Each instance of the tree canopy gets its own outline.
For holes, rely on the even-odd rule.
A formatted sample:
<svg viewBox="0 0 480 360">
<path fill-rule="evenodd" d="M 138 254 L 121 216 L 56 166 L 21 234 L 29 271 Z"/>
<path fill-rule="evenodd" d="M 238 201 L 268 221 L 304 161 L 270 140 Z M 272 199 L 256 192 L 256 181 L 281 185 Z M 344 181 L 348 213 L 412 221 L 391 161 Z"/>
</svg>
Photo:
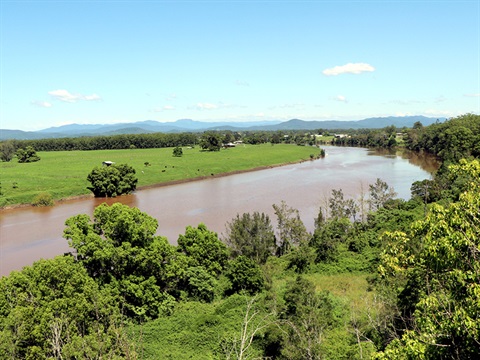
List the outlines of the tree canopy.
<svg viewBox="0 0 480 360">
<path fill-rule="evenodd" d="M 476 179 L 468 184 L 468 190 L 461 194 L 459 201 L 446 206 L 434 205 L 427 218 L 414 224 L 409 233 L 395 232 L 386 234 L 385 239 L 389 244 L 384 254 L 380 270 L 387 283 L 396 288 L 403 287 L 403 291 L 398 295 L 401 300 L 408 292 L 410 301 L 406 306 L 410 307 L 409 327 L 400 339 L 393 341 L 379 358 L 386 359 L 406 359 L 412 357 L 430 359 L 444 358 L 465 359 L 472 359 L 480 353 L 480 219 L 479 215 L 480 203 L 480 191 L 480 161 L 467 162 L 463 160 L 453 168 L 453 172 L 466 173 Z M 399 283 L 399 279 L 405 280 Z"/>
<path fill-rule="evenodd" d="M 113 164 L 108 166 L 96 167 L 88 174 L 87 179 L 91 184 L 91 186 L 87 188 L 92 191 L 95 197 L 115 197 L 119 195 L 128 194 L 135 191 L 138 179 L 135 175 L 136 172 L 134 168 L 126 164 Z"/>
</svg>

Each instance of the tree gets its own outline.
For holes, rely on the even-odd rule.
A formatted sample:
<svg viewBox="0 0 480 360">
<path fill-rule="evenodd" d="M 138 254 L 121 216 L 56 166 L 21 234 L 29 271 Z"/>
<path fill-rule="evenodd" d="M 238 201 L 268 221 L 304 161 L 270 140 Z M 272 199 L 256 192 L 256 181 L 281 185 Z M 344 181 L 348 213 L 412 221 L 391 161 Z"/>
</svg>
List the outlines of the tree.
<svg viewBox="0 0 480 360">
<path fill-rule="evenodd" d="M 416 121 L 413 125 L 412 129 L 413 128 L 415 130 L 419 130 L 423 128 L 423 124 L 419 121 Z"/>
<path fill-rule="evenodd" d="M 344 195 L 342 189 L 336 190 L 332 188 L 332 195 L 329 200 L 330 216 L 335 219 L 348 218 L 356 219 L 356 215 L 358 211 L 359 207 L 358 206 L 353 199 L 344 199 Z"/>
<path fill-rule="evenodd" d="M 173 156 L 178 157 L 182 157 L 183 155 L 183 151 L 181 147 L 177 146 L 173 149 Z"/>
<path fill-rule="evenodd" d="M 387 183 L 383 181 L 379 178 L 377 178 L 375 183 L 369 185 L 369 205 L 370 211 L 375 211 L 379 209 L 385 205 L 388 201 L 394 199 L 397 194 L 396 193 L 393 188 L 389 187 Z"/>
<path fill-rule="evenodd" d="M 462 160 L 459 165 L 451 167 L 454 173 L 466 174 L 473 179 L 468 185 L 468 189 L 460 197 L 459 201 L 446 206 L 434 205 L 425 220 L 415 223 L 409 233 L 396 232 L 388 233 L 385 237 L 389 244 L 382 258 L 380 272 L 391 289 L 401 289 L 399 300 L 405 295 L 405 290 L 410 290 L 409 301 L 403 301 L 404 307 L 408 306 L 412 315 L 409 326 L 400 339 L 394 340 L 378 358 L 383 359 L 405 359 L 409 358 L 438 359 L 442 358 L 461 359 L 475 359 L 480 352 L 479 334 L 480 330 L 480 219 L 478 210 L 480 206 L 480 184 L 478 180 L 480 176 L 480 161 L 476 160 L 469 162 Z M 409 284 L 415 284 L 412 288 Z"/>
<path fill-rule="evenodd" d="M 210 132 L 205 132 L 202 136 L 200 140 L 200 145 L 202 149 L 210 151 L 220 151 L 221 145 L 222 145 L 222 141 L 221 136 L 217 133 L 209 131 Z"/>
<path fill-rule="evenodd" d="M 0 143 L 0 159 L 5 162 L 7 162 L 11 161 L 15 154 L 15 148 L 12 141 L 5 141 Z"/>
<path fill-rule="evenodd" d="M 214 300 L 215 293 L 216 287 L 216 280 L 214 276 L 205 270 L 204 266 L 197 266 L 195 267 L 189 267 L 186 271 L 185 275 L 186 279 L 186 283 L 184 287 L 190 297 L 198 301 L 210 302 Z"/>
<path fill-rule="evenodd" d="M 158 224 L 157 220 L 138 210 L 116 202 L 111 206 L 103 204 L 95 208 L 93 221 L 86 215 L 79 215 L 69 218 L 66 222 L 67 227 L 64 231 L 64 236 L 75 251 L 73 255 L 78 263 L 83 265 L 87 272 L 98 284 L 114 289 L 122 296 L 122 306 L 126 314 L 135 319 L 143 320 L 155 318 L 161 313 L 169 313 L 174 299 L 168 294 L 168 290 L 175 287 L 181 272 L 175 261 L 175 251 L 166 238 L 155 235 Z"/>
<path fill-rule="evenodd" d="M 31 146 L 28 146 L 24 149 L 21 148 L 17 150 L 16 154 L 19 163 L 26 163 L 35 162 L 40 160 L 40 158 L 36 153 L 35 149 Z"/>
<path fill-rule="evenodd" d="M 188 264 L 191 267 L 201 266 L 211 275 L 216 276 L 220 274 L 224 268 L 229 256 L 229 251 L 225 244 L 218 239 L 218 235 L 215 232 L 208 230 L 204 223 L 200 223 L 197 228 L 188 225 L 184 235 L 180 235 L 177 242 L 178 244 L 177 251 L 186 255 Z"/>
<path fill-rule="evenodd" d="M 229 262 L 225 276 L 231 281 L 231 287 L 227 292 L 231 294 L 244 291 L 252 295 L 256 294 L 264 288 L 264 279 L 262 271 L 257 263 L 256 263 L 251 259 L 244 256 L 239 256 Z"/>
<path fill-rule="evenodd" d="M 307 231 L 305 226 L 300 218 L 299 212 L 298 210 L 287 206 L 287 204 L 283 200 L 280 205 L 274 204 L 273 206 L 277 219 L 278 223 L 277 227 L 279 234 L 278 238 L 280 242 L 279 247 L 279 253 L 284 254 L 289 252 L 293 246 L 309 241 L 310 235 Z"/>
<path fill-rule="evenodd" d="M 333 326 L 336 320 L 335 315 L 336 304 L 331 294 L 327 291 L 316 293 L 314 284 L 305 278 L 298 276 L 295 281 L 288 282 L 284 297 L 285 303 L 285 310 L 282 317 L 284 325 L 285 333 L 283 341 L 282 354 L 286 359 L 310 359 L 310 360 L 323 358 L 322 349 L 324 333 Z"/>
<path fill-rule="evenodd" d="M 135 169 L 127 164 L 113 164 L 109 166 L 95 167 L 87 177 L 87 179 L 91 184 L 91 186 L 87 188 L 92 191 L 96 197 L 115 197 L 124 194 L 128 194 L 135 191 L 138 179 L 135 175 Z"/>
<path fill-rule="evenodd" d="M 316 262 L 331 261 L 337 260 L 339 244 L 343 243 L 352 225 L 347 218 L 343 217 L 344 218 L 333 218 L 328 221 L 316 229 L 310 242 L 310 246 L 316 249 Z"/>
<path fill-rule="evenodd" d="M 224 135 L 222 140 L 223 144 L 233 143 L 231 142 L 235 141 L 235 138 L 232 132 L 233 131 L 227 131 Z"/>
<path fill-rule="evenodd" d="M 88 275 L 85 269 L 70 256 L 59 256 L 53 259 L 41 260 L 19 272 L 12 272 L 9 276 L 0 278 L 0 340 L 0 358 L 4 359 L 91 358 L 120 358 L 131 352 L 132 346 L 121 326 L 122 318 L 115 299 L 116 294 L 108 289 L 102 289 Z"/>
<path fill-rule="evenodd" d="M 226 243 L 230 248 L 234 256 L 244 255 L 252 259 L 259 264 L 265 263 L 268 257 L 275 254 L 276 246 L 274 231 L 268 216 L 263 213 L 255 212 L 253 214 L 245 213 L 241 216 L 237 214 L 236 218 L 226 224 Z"/>
</svg>

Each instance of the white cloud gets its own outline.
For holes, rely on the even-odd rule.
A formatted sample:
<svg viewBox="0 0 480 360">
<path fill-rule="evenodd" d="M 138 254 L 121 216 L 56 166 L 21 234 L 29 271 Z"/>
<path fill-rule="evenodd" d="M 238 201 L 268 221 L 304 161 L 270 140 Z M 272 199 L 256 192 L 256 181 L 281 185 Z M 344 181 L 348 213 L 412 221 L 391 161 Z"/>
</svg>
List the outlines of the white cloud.
<svg viewBox="0 0 480 360">
<path fill-rule="evenodd" d="M 241 86 L 245 86 L 247 87 L 251 85 L 248 82 L 240 80 L 236 80 L 236 85 Z"/>
<path fill-rule="evenodd" d="M 52 104 L 48 102 L 44 101 L 32 101 L 31 104 L 38 107 L 48 108 L 52 107 Z"/>
<path fill-rule="evenodd" d="M 269 110 L 282 109 L 303 109 L 305 108 L 305 104 L 301 103 L 284 103 L 284 104 L 272 106 L 268 108 Z"/>
<path fill-rule="evenodd" d="M 48 92 L 49 95 L 58 100 L 66 102 L 75 102 L 79 100 L 79 97 L 75 95 L 69 93 L 67 90 L 59 89 L 60 90 L 56 90 Z"/>
<path fill-rule="evenodd" d="M 341 95 L 339 95 L 334 98 L 334 99 L 340 102 L 344 102 L 346 103 L 348 102 L 345 96 Z"/>
<path fill-rule="evenodd" d="M 327 76 L 334 76 L 345 73 L 355 74 L 359 74 L 363 72 L 372 72 L 376 69 L 375 68 L 369 64 L 365 63 L 350 63 L 340 66 L 336 66 L 332 68 L 328 68 L 324 70 L 323 71 L 322 73 Z"/>
<path fill-rule="evenodd" d="M 217 105 L 209 103 L 197 103 L 196 108 L 200 110 L 210 110 L 217 109 L 218 107 Z"/>
<path fill-rule="evenodd" d="M 392 103 L 398 105 L 406 106 L 414 104 L 421 104 L 425 103 L 425 101 L 415 100 L 393 100 L 389 102 L 386 103 Z"/>
<path fill-rule="evenodd" d="M 168 105 L 166 105 L 161 109 L 166 110 L 173 110 L 175 109 L 174 106 Z"/>
<path fill-rule="evenodd" d="M 101 97 L 100 96 L 96 94 L 91 94 L 93 95 L 87 95 L 83 97 L 84 100 L 89 101 L 94 101 L 101 100 Z"/>
<path fill-rule="evenodd" d="M 480 97 L 480 93 L 475 93 L 471 94 L 466 94 L 463 96 L 468 97 Z"/>
<path fill-rule="evenodd" d="M 47 93 L 52 96 L 54 99 L 65 102 L 74 103 L 80 100 L 90 101 L 94 101 L 101 100 L 101 98 L 99 95 L 95 94 L 90 95 L 72 94 L 68 91 L 64 89 L 60 89 L 56 90 L 50 91 Z"/>
</svg>

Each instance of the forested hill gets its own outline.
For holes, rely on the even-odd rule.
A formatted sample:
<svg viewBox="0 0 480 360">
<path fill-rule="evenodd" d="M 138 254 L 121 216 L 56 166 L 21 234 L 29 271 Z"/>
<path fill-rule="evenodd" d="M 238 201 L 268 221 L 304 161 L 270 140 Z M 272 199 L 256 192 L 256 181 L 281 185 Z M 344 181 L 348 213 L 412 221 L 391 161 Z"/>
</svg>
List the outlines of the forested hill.
<svg viewBox="0 0 480 360">
<path fill-rule="evenodd" d="M 420 122 L 425 126 L 438 122 L 443 122 L 445 118 L 433 118 L 421 116 L 409 116 L 405 117 L 379 117 L 353 121 L 323 120 L 325 121 L 306 121 L 298 119 L 293 119 L 285 122 L 275 121 L 251 122 L 205 122 L 183 119 L 172 122 L 160 122 L 150 120 L 132 123 L 104 124 L 73 124 L 49 128 L 37 131 L 28 131 L 0 129 L 0 141 L 12 139 L 23 140 L 70 137 L 128 134 L 136 134 L 160 132 L 165 133 L 196 132 L 211 130 L 254 131 L 299 130 L 314 130 L 318 129 L 331 130 L 382 128 L 393 125 L 398 128 L 412 127 L 415 122 Z"/>
</svg>

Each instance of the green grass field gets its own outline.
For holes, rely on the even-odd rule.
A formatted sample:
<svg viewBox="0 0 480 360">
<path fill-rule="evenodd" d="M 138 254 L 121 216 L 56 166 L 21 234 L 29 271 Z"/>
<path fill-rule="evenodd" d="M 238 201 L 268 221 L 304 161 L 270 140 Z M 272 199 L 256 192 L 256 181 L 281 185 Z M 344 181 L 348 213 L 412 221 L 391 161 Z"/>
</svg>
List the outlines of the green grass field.
<svg viewBox="0 0 480 360">
<path fill-rule="evenodd" d="M 137 187 L 195 178 L 294 162 L 310 159 L 310 154 L 318 154 L 320 149 L 309 147 L 281 144 L 275 145 L 266 144 L 262 145 L 242 145 L 234 148 L 224 149 L 218 152 L 204 152 L 197 148 L 183 148 L 183 157 L 173 157 L 172 148 L 82 151 L 38 152 L 41 160 L 34 163 L 18 163 L 15 159 L 10 162 L 0 162 L 0 178 L 1 186 L 0 207 L 17 204 L 26 204 L 31 203 L 35 196 L 43 192 L 50 193 L 55 200 L 82 195 L 87 195 L 91 193 L 86 187 L 90 185 L 86 178 L 94 167 L 101 166 L 103 161 L 112 161 L 118 164 L 126 163 L 135 168 L 139 180 Z M 151 166 L 144 166 L 147 161 Z"/>
</svg>

